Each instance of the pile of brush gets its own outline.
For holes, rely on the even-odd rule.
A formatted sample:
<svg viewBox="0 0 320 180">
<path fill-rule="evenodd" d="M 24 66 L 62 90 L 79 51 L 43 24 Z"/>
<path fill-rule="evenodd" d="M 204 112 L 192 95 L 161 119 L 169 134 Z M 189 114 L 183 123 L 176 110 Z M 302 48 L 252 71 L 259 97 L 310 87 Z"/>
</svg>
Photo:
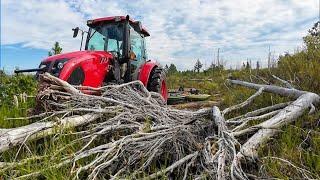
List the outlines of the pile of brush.
<svg viewBox="0 0 320 180">
<path fill-rule="evenodd" d="M 160 95 L 147 90 L 139 80 L 119 85 L 110 85 L 99 88 L 73 86 L 49 74 L 44 74 L 41 78 L 41 86 L 37 98 L 37 109 L 41 109 L 41 113 L 27 118 L 38 120 L 30 125 L 9 129 L 0 129 L 0 154 L 15 147 L 21 147 L 27 142 L 61 133 L 61 129 L 73 128 L 73 134 L 77 134 L 77 138 L 56 152 L 57 154 L 76 144 L 81 144 L 81 147 L 66 155 L 50 168 L 61 168 L 65 166 L 71 167 L 70 174 L 65 176 L 82 179 L 114 179 L 129 178 L 136 179 L 140 178 L 153 179 L 161 177 L 171 177 L 175 179 L 245 179 L 257 177 L 244 171 L 242 165 L 244 161 L 252 163 L 258 158 L 257 149 L 271 137 L 275 135 L 282 126 L 293 121 L 308 109 L 312 112 L 320 100 L 319 96 L 313 93 L 275 86 L 254 84 L 230 79 L 230 83 L 257 89 L 258 91 L 243 103 L 232 106 L 222 111 L 215 107 L 193 111 L 178 110 L 168 107 Z M 265 91 L 291 97 L 296 101 L 278 104 L 253 111 L 243 115 L 225 120 L 224 116 L 234 110 L 248 106 L 258 96 Z M 1 171 L 5 172 L 28 161 L 22 159 L 9 162 L 0 162 Z M 21 172 L 15 173 L 15 178 L 28 178 L 40 176 L 42 171 L 37 171 L 30 174 Z M 317 178 L 315 175 L 301 168 L 301 176 L 307 178 Z M 259 124 L 252 126 L 247 125 L 254 120 L 261 120 Z"/>
</svg>

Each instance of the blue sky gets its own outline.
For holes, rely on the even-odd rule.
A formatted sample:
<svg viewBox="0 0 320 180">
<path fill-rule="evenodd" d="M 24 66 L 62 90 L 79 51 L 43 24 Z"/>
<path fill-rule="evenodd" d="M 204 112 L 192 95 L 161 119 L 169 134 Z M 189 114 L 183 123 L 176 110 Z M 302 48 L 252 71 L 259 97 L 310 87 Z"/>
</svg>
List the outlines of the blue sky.
<svg viewBox="0 0 320 180">
<path fill-rule="evenodd" d="M 60 42 L 64 52 L 68 52 L 78 50 L 80 43 L 80 39 L 73 39 L 71 28 L 78 26 L 85 29 L 86 20 L 105 16 L 124 15 L 128 14 L 135 19 L 140 21 L 149 31 L 151 35 L 147 41 L 149 54 L 149 58 L 157 60 L 163 64 L 175 63 L 180 70 L 191 69 L 198 58 L 208 67 L 214 59 L 215 53 L 219 47 L 226 67 L 239 67 L 248 58 L 266 65 L 269 45 L 275 56 L 287 52 L 292 52 L 298 48 L 302 48 L 302 38 L 317 20 L 318 14 L 318 0 L 181 0 L 163 0 L 159 1 L 145 0 L 130 1 L 122 0 L 113 1 L 105 0 L 32 0 L 25 1 L 11 0 L 1 0 L 1 68 L 10 73 L 15 67 L 28 68 L 37 67 L 40 61 L 46 57 L 48 51 L 56 40 Z"/>
</svg>

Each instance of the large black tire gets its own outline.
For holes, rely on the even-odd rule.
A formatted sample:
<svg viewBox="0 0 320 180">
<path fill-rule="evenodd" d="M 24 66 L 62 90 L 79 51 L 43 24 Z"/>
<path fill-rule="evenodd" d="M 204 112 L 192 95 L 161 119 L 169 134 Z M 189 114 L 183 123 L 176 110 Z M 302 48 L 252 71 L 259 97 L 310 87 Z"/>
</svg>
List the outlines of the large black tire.
<svg viewBox="0 0 320 180">
<path fill-rule="evenodd" d="M 165 81 L 166 77 L 165 73 L 163 69 L 159 67 L 155 67 L 151 72 L 149 78 L 148 84 L 147 85 L 147 89 L 150 91 L 156 92 L 161 94 L 162 95 L 161 89 L 163 88 L 162 85 L 163 83 L 161 82 Z"/>
</svg>

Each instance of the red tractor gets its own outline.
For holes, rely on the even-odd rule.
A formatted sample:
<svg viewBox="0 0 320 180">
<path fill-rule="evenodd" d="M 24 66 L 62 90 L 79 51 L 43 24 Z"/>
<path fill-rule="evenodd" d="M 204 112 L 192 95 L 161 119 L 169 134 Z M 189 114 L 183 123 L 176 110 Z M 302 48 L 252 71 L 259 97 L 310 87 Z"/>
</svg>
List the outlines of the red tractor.
<svg viewBox="0 0 320 180">
<path fill-rule="evenodd" d="M 139 21 L 135 21 L 126 16 L 122 16 L 106 17 L 87 21 L 88 31 L 80 30 L 78 27 L 73 29 L 74 32 L 73 37 L 78 35 L 79 29 L 82 33 L 82 37 L 80 51 L 55 55 L 47 58 L 43 60 L 38 69 L 17 70 L 16 73 L 37 71 L 39 73 L 47 72 L 73 85 L 78 85 L 94 87 L 100 87 L 107 83 L 124 83 L 136 80 L 140 80 L 148 90 L 160 93 L 166 101 L 168 97 L 168 93 L 165 78 L 165 73 L 158 63 L 147 59 L 147 54 L 146 50 L 145 37 L 151 36 Z M 81 52 L 83 36 L 86 32 L 87 35 L 85 45 L 85 50 Z"/>
</svg>

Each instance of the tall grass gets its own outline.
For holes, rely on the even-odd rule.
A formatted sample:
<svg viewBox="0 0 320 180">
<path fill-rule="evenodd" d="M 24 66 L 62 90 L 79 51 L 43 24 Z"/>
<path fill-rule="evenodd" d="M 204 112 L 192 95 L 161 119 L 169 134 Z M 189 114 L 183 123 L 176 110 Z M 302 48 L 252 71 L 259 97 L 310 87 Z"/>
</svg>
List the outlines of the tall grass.
<svg viewBox="0 0 320 180">
<path fill-rule="evenodd" d="M 7 118 L 23 117 L 27 115 L 29 110 L 34 104 L 34 98 L 27 98 L 26 102 L 20 102 L 18 107 L 15 106 L 14 99 L 13 97 L 15 96 L 19 97 L 20 94 L 25 93 L 29 95 L 34 95 L 36 91 L 37 83 L 34 76 L 28 75 L 14 75 L 10 76 L 0 72 L 0 128 L 10 128 L 28 124 L 31 123 L 27 120 L 7 120 Z"/>
</svg>

